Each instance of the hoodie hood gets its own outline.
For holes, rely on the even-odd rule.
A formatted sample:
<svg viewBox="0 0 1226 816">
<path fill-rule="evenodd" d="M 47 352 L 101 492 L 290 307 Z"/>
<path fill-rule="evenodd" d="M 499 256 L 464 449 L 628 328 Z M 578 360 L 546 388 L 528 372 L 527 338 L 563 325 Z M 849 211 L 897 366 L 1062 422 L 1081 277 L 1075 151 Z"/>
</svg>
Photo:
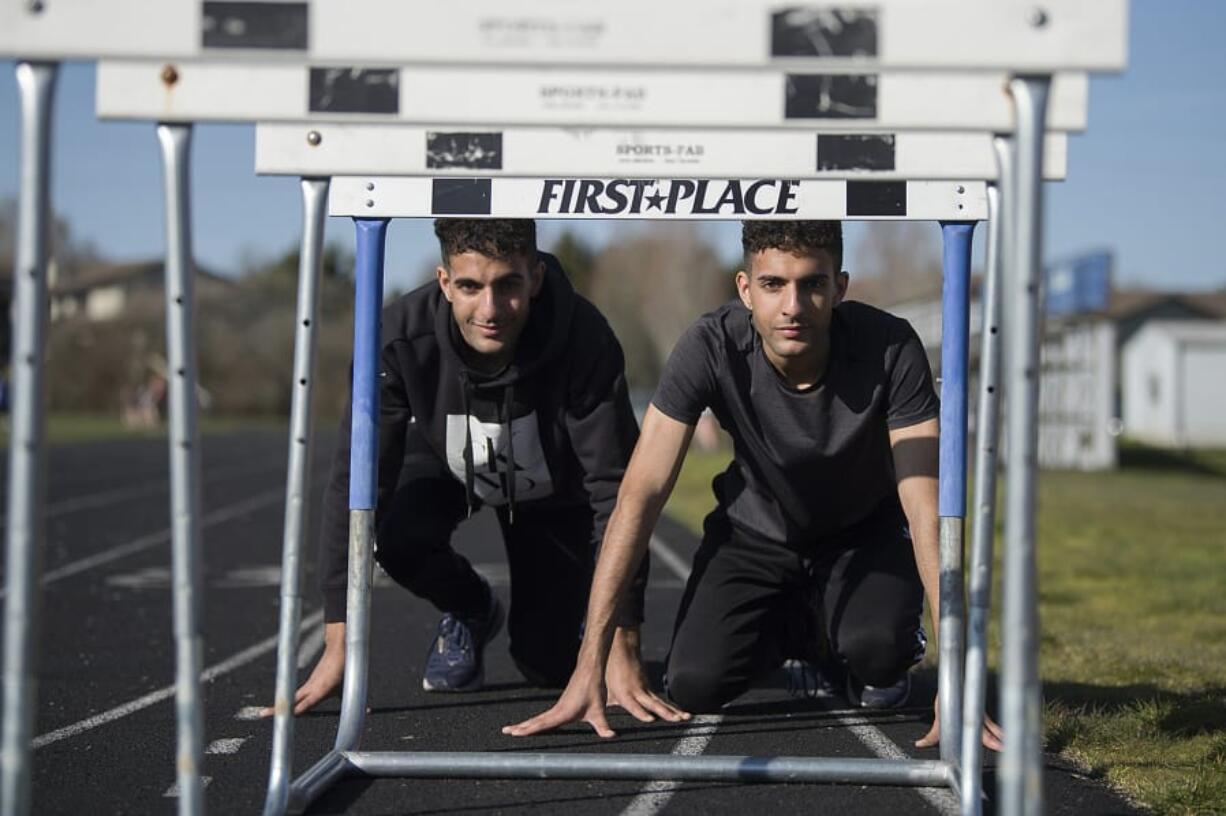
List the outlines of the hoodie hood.
<svg viewBox="0 0 1226 816">
<path fill-rule="evenodd" d="M 465 362 L 461 353 L 464 342 L 455 321 L 449 301 L 439 291 L 435 311 L 435 334 L 440 350 L 458 370 L 465 372 L 475 390 L 498 389 L 530 377 L 562 356 L 565 351 L 575 308 L 577 295 L 555 256 L 540 251 L 537 255 L 545 267 L 544 278 L 540 292 L 532 301 L 528 320 L 518 341 L 512 362 L 496 375 L 490 376 L 472 370 Z"/>
</svg>

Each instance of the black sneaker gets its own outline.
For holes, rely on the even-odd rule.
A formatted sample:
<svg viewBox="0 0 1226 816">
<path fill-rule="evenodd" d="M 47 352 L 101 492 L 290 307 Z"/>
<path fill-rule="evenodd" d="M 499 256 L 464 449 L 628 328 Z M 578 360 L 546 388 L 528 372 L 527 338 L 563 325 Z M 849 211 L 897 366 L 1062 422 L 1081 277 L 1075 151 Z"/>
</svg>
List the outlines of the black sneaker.
<svg viewBox="0 0 1226 816">
<path fill-rule="evenodd" d="M 422 682 L 423 689 L 427 691 L 458 692 L 478 690 L 484 683 L 483 649 L 500 632 L 504 619 L 503 607 L 495 594 L 491 592 L 489 606 L 484 615 L 473 618 L 461 617 L 447 613 L 440 621 L 437 635 L 429 653 Z"/>
<path fill-rule="evenodd" d="M 847 687 L 848 699 L 854 704 L 867 709 L 882 710 L 900 708 L 906 705 L 910 695 L 912 684 L 911 674 L 909 669 L 899 680 L 888 686 L 876 686 L 859 683 L 848 674 Z M 917 628 L 916 639 L 916 648 L 912 661 L 912 667 L 922 662 L 926 650 L 927 638 L 922 625 Z"/>
<path fill-rule="evenodd" d="M 849 675 L 849 684 L 848 693 L 849 699 L 857 703 L 859 707 L 876 710 L 884 710 L 904 707 L 909 699 L 911 688 L 911 675 L 908 671 L 901 679 L 892 685 L 879 687 L 866 684 L 859 687 L 858 696 L 856 692 L 856 687 Z"/>
</svg>

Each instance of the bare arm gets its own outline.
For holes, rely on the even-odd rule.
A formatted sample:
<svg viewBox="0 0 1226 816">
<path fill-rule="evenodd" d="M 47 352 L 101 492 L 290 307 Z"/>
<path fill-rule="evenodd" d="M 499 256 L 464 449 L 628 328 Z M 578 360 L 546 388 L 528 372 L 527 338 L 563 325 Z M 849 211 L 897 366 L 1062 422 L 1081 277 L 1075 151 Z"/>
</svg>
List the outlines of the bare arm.
<svg viewBox="0 0 1226 816">
<path fill-rule="evenodd" d="M 929 608 L 931 630 L 935 644 L 939 603 L 939 529 L 938 506 L 939 427 L 938 419 L 933 419 L 889 432 L 899 496 L 911 533 L 916 563 Z"/>
<path fill-rule="evenodd" d="M 561 698 L 550 710 L 526 721 L 504 728 L 502 732 L 516 736 L 526 736 L 581 719 L 590 723 L 600 736 L 614 736 L 604 716 L 605 692 L 603 675 L 615 632 L 614 615 L 647 548 L 651 533 L 676 480 L 694 429 L 649 406 L 644 419 L 642 431 L 618 493 L 617 502 L 609 521 L 594 574 L 587 612 L 585 631 L 575 670 Z"/>
<path fill-rule="evenodd" d="M 932 640 L 936 645 L 939 622 L 939 508 L 938 503 L 939 423 L 936 418 L 918 424 L 890 432 L 899 496 L 910 528 L 917 567 L 928 603 Z M 1000 727 L 989 718 L 985 718 L 982 740 L 986 746 L 998 751 L 1002 749 Z M 930 747 L 940 742 L 939 712 L 929 732 L 915 744 L 919 747 Z"/>
</svg>

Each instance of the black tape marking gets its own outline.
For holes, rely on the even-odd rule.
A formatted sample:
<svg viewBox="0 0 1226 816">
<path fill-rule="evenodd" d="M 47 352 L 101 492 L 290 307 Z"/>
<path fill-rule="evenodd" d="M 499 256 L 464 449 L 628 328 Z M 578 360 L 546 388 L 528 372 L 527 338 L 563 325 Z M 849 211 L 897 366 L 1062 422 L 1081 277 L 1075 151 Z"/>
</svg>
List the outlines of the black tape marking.
<svg viewBox="0 0 1226 816">
<path fill-rule="evenodd" d="M 905 181 L 848 181 L 846 185 L 846 211 L 848 217 L 867 216 L 907 216 L 907 187 Z"/>
<path fill-rule="evenodd" d="M 773 13 L 771 21 L 771 55 L 775 57 L 876 57 L 878 52 L 878 14 L 874 8 L 791 7 Z"/>
<path fill-rule="evenodd" d="M 503 166 L 503 134 L 499 132 L 492 133 L 450 132 L 428 132 L 426 138 L 426 167 L 432 169 L 459 168 L 501 170 Z"/>
<path fill-rule="evenodd" d="M 250 2 L 215 2 L 207 0 L 202 5 L 202 46 L 206 49 L 247 49 L 306 50 L 308 46 L 308 3 Z"/>
<path fill-rule="evenodd" d="M 872 119 L 877 117 L 877 97 L 878 77 L 874 74 L 787 74 L 785 82 L 785 119 Z"/>
<path fill-rule="evenodd" d="M 309 111 L 319 113 L 358 113 L 395 115 L 399 113 L 398 69 L 311 68 L 309 83 Z"/>
<path fill-rule="evenodd" d="M 491 215 L 491 199 L 492 179 L 434 179 L 432 183 L 432 198 L 431 213 L 437 215 Z"/>
<path fill-rule="evenodd" d="M 816 170 L 821 171 L 895 171 L 895 136 L 891 134 L 871 135 L 818 134 L 817 139 L 817 149 Z"/>
</svg>

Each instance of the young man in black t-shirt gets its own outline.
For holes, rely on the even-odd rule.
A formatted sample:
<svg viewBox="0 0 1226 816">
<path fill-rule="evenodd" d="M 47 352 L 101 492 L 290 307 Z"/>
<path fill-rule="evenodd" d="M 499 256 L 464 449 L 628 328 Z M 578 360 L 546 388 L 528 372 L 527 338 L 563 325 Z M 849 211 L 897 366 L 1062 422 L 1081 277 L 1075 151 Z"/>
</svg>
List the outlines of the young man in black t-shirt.
<svg viewBox="0 0 1226 816">
<path fill-rule="evenodd" d="M 605 718 L 602 669 L 611 644 L 615 611 L 675 481 L 700 413 L 708 407 L 734 440 L 734 461 L 712 484 L 718 504 L 704 522 L 704 537 L 679 612 L 665 675 L 672 701 L 688 711 L 712 711 L 733 699 L 787 657 L 796 657 L 797 620 L 810 617 L 809 646 L 846 685 L 852 700 L 871 705 L 900 704 L 909 688 L 908 672 L 924 652 L 920 616 L 925 594 L 932 610 L 938 609 L 938 401 L 923 348 L 909 324 L 880 310 L 845 300 L 849 276 L 841 270 L 842 236 L 839 222 L 746 222 L 743 232 L 746 268 L 737 274 L 738 299 L 699 319 L 681 338 L 668 361 L 619 493 L 595 573 L 579 660 L 566 690 L 552 710 L 503 731 L 524 736 L 582 718 L 604 737 L 612 735 Z M 985 745 L 998 746 L 994 723 L 984 734 Z M 940 740 L 936 721 L 921 746 Z"/>
</svg>

